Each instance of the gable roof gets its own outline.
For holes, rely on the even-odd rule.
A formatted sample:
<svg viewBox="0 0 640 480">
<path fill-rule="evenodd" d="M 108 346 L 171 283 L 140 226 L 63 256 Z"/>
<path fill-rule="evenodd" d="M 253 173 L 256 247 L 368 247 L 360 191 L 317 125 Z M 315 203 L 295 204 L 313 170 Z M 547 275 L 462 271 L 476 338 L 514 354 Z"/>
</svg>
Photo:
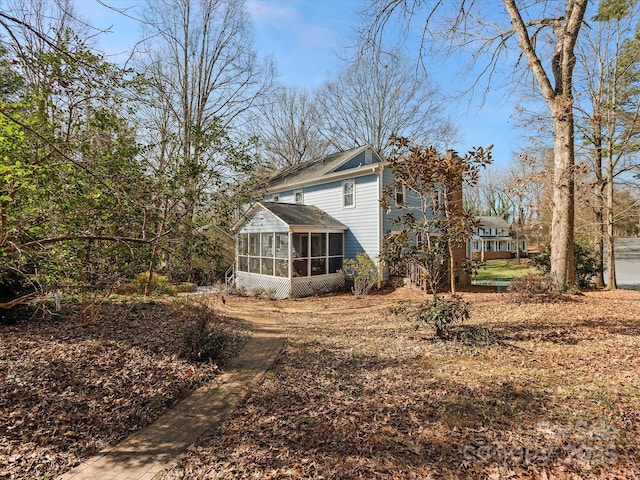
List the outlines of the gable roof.
<svg viewBox="0 0 640 480">
<path fill-rule="evenodd" d="M 285 203 L 261 201 L 253 205 L 245 215 L 245 218 L 236 224 L 233 230 L 236 230 L 242 225 L 261 207 L 271 212 L 283 222 L 290 227 L 308 227 L 337 230 L 347 230 L 348 227 L 322 210 L 312 205 L 306 205 Z"/>
<path fill-rule="evenodd" d="M 510 227 L 508 223 L 501 217 L 495 216 L 479 216 L 475 217 L 478 222 L 478 227 L 489 228 L 496 228 L 509 229 Z"/>
<path fill-rule="evenodd" d="M 351 175 L 357 174 L 364 170 L 369 171 L 373 165 L 383 162 L 379 156 L 370 145 L 366 145 L 341 152 L 334 153 L 323 158 L 295 165 L 285 169 L 270 178 L 266 185 L 267 192 L 272 192 L 284 189 L 288 189 L 303 184 L 311 183 L 331 178 L 334 175 L 338 176 L 347 172 Z M 352 167 L 347 163 L 367 150 L 372 151 L 372 160 L 370 164 L 361 163 Z"/>
</svg>

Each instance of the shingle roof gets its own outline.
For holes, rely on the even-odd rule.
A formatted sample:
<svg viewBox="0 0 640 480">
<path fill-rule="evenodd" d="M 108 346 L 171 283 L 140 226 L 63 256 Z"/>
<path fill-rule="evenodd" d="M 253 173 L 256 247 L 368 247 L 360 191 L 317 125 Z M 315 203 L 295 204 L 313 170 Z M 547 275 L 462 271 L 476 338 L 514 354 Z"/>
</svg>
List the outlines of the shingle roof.
<svg viewBox="0 0 640 480">
<path fill-rule="evenodd" d="M 479 216 L 475 217 L 480 227 L 489 228 L 498 228 L 509 229 L 509 225 L 502 217 L 494 216 Z"/>
<path fill-rule="evenodd" d="M 258 203 L 284 221 L 288 226 L 296 226 L 315 227 L 347 230 L 346 226 L 325 212 L 314 206 L 309 205 L 293 204 L 263 201 Z"/>
<path fill-rule="evenodd" d="M 371 147 L 367 145 L 336 153 L 330 155 L 320 159 L 307 162 L 292 166 L 278 173 L 269 179 L 266 187 L 268 191 L 276 190 L 279 187 L 288 186 L 312 181 L 316 180 L 333 172 L 345 162 Z M 364 167 L 371 167 L 371 165 L 367 165 Z"/>
</svg>

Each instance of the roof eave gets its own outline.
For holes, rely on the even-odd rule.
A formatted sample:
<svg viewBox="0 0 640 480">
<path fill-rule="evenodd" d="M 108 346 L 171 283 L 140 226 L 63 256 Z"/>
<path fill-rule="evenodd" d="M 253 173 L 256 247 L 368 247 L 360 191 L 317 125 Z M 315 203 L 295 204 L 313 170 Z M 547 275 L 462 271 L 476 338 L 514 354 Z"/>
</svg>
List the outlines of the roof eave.
<svg viewBox="0 0 640 480">
<path fill-rule="evenodd" d="M 383 168 L 386 162 L 379 162 L 375 164 L 365 165 L 353 169 L 337 172 L 332 172 L 309 180 L 290 183 L 284 183 L 265 189 L 265 194 L 271 194 L 298 188 L 300 188 L 327 183 L 328 181 L 332 181 L 350 178 L 363 176 L 368 174 L 375 173 Z"/>
</svg>

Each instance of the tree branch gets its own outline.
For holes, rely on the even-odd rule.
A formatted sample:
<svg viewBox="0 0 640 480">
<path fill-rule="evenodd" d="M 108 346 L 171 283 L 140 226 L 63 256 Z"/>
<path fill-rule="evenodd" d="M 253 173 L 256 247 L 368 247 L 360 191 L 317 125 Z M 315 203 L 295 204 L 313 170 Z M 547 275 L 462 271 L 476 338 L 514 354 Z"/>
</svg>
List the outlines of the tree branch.
<svg viewBox="0 0 640 480">
<path fill-rule="evenodd" d="M 159 237 L 151 239 L 144 239 L 132 237 L 106 236 L 92 235 L 67 235 L 69 236 L 53 237 L 29 242 L 13 247 L 18 250 L 35 246 L 39 246 L 73 240 L 96 241 L 103 241 L 144 244 L 151 244 L 156 243 Z"/>
<path fill-rule="evenodd" d="M 0 308 L 7 310 L 12 308 L 18 305 L 27 303 L 31 299 L 37 296 L 40 292 L 33 292 L 18 298 L 12 300 L 8 302 L 0 303 Z"/>
</svg>

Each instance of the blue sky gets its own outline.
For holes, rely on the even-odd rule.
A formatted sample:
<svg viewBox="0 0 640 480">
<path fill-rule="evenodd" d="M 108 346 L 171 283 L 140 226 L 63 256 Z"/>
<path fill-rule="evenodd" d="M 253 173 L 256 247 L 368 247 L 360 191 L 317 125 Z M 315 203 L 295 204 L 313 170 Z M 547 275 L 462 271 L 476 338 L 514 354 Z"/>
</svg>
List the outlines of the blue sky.
<svg viewBox="0 0 640 480">
<path fill-rule="evenodd" d="M 247 8 L 253 21 L 255 45 L 261 55 L 274 58 L 279 74 L 279 82 L 312 90 L 326 81 L 328 75 L 338 71 L 342 65 L 339 55 L 344 51 L 344 47 L 353 44 L 354 28 L 359 22 L 357 11 L 363 4 L 363 0 L 247 0 Z M 505 100 L 505 91 L 495 89 L 480 106 L 481 94 L 448 103 L 445 107 L 459 130 L 461 136 L 453 147 L 462 154 L 474 146 L 486 146 L 494 143 L 494 163 L 506 164 L 522 142 L 510 116 L 513 111 L 513 102 Z M 107 53 L 116 55 L 111 61 L 116 61 L 133 47 L 139 35 L 138 27 L 133 21 L 104 7 L 95 0 L 76 0 L 76 5 L 81 15 L 98 28 L 112 27 L 112 33 L 101 36 L 98 46 Z M 469 59 L 460 56 L 436 61 L 429 68 L 431 77 L 445 95 L 454 96 L 467 87 L 472 79 L 460 76 L 460 66 Z M 103 0 L 115 8 L 131 8 L 132 16 L 135 8 L 143 4 L 144 0 Z M 409 40 L 416 44 L 406 46 L 409 50 L 417 48 L 419 41 L 419 37 Z"/>
</svg>

